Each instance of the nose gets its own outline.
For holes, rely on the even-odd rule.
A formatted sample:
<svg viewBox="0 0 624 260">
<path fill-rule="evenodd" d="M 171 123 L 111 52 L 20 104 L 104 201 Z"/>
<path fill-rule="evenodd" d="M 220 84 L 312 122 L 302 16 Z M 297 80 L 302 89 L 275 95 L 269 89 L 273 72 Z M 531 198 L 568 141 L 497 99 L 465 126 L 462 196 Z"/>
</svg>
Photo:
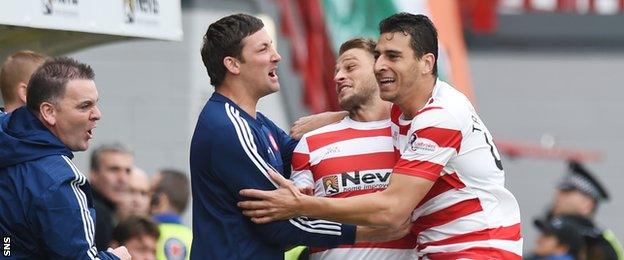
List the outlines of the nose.
<svg viewBox="0 0 624 260">
<path fill-rule="evenodd" d="M 118 185 L 119 185 L 125 189 L 129 188 L 128 187 L 129 177 L 130 171 L 121 169 L 117 174 L 118 180 Z"/>
<path fill-rule="evenodd" d="M 380 57 L 376 59 L 374 66 L 374 72 L 377 73 L 378 73 L 386 69 L 386 65 L 384 59 L 381 57 Z"/>
<path fill-rule="evenodd" d="M 336 74 L 334 78 L 334 83 L 335 81 L 336 85 L 338 85 L 347 78 L 345 76 L 344 74 L 340 69 Z"/>
<path fill-rule="evenodd" d="M 94 109 L 91 115 L 91 120 L 92 120 L 96 121 L 101 119 L 101 116 L 102 114 L 98 106 L 96 106 L 98 105 L 94 106 Z"/>
<path fill-rule="evenodd" d="M 278 50 L 273 49 L 273 54 L 271 58 L 272 58 L 272 62 L 276 62 L 276 63 L 282 60 L 281 55 L 276 51 Z"/>
</svg>

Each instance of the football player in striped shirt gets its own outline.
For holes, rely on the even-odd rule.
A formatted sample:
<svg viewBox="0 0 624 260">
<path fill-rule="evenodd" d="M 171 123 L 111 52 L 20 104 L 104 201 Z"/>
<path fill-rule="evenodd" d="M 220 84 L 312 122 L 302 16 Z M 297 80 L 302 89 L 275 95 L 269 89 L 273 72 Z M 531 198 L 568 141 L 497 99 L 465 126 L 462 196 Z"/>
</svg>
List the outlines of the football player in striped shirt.
<svg viewBox="0 0 624 260">
<path fill-rule="evenodd" d="M 515 198 L 504 186 L 504 173 L 500 157 L 489 132 L 469 101 L 462 93 L 437 78 L 437 32 L 431 21 L 426 16 L 400 13 L 388 17 L 380 23 L 380 36 L 376 50 L 378 55 L 375 65 L 375 71 L 381 98 L 394 104 L 391 114 L 393 144 L 400 158 L 394 167 L 392 177 L 387 189 L 379 192 L 346 198 L 330 199 L 303 195 L 289 182 L 273 174 L 283 188 L 275 191 L 243 190 L 240 195 L 262 199 L 261 201 L 246 201 L 238 204 L 255 223 L 263 223 L 278 219 L 302 215 L 349 223 L 392 227 L 401 223 L 409 215 L 414 223 L 411 233 L 417 237 L 417 249 L 420 257 L 427 259 L 521 259 L 522 249 L 519 207 Z"/>
<path fill-rule="evenodd" d="M 371 40 L 356 38 L 343 43 L 340 48 L 336 68 L 335 81 L 339 104 L 349 114 L 338 123 L 329 125 L 303 135 L 294 152 L 292 161 L 293 171 L 290 179 L 299 187 L 313 187 L 316 196 L 341 198 L 380 191 L 387 187 L 393 167 L 396 161 L 392 143 L 390 115 L 390 103 L 379 98 L 379 90 L 373 69 L 375 61 L 374 53 L 376 44 Z M 354 245 L 345 245 L 335 248 L 311 248 L 311 259 L 413 259 L 417 257 L 415 253 L 416 239 L 410 235 L 401 239 L 383 243 L 358 243 Z"/>
</svg>

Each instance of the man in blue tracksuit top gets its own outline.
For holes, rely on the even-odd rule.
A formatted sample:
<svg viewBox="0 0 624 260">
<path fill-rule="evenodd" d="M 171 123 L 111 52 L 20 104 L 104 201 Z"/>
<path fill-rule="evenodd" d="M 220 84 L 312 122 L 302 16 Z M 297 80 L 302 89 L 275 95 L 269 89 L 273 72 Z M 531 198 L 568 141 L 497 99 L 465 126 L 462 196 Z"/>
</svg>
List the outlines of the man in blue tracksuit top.
<svg viewBox="0 0 624 260">
<path fill-rule="evenodd" d="M 193 206 L 193 236 L 191 259 L 283 259 L 285 250 L 288 245 L 304 244 L 319 246 L 331 246 L 354 243 L 356 227 L 322 220 L 314 220 L 303 217 L 261 225 L 253 224 L 236 205 L 242 199 L 238 194 L 239 190 L 247 188 L 266 189 L 276 189 L 276 184 L 268 177 L 268 170 L 273 169 L 286 177 L 290 176 L 290 160 L 296 142 L 267 118 L 256 111 L 256 104 L 260 98 L 278 90 L 277 64 L 281 58 L 272 45 L 272 41 L 259 19 L 245 14 L 239 14 L 226 17 L 210 25 L 204 37 L 204 43 L 201 53 L 215 92 L 205 106 L 199 117 L 191 145 L 190 160 Z M 365 235 L 358 230 L 358 238 Z"/>
<path fill-rule="evenodd" d="M 87 149 L 97 121 L 102 116 L 97 106 L 98 94 L 93 79 L 95 75 L 89 66 L 67 58 L 58 58 L 46 62 L 35 72 L 30 81 L 27 92 L 27 105 L 16 110 L 9 114 L 0 115 L 0 233 L 3 243 L 3 256 L 24 259 L 130 259 L 126 249 L 122 247 L 106 252 L 97 252 L 94 242 L 94 225 L 95 211 L 92 200 L 91 190 L 86 178 L 71 161 L 73 157 L 72 151 L 83 151 Z"/>
</svg>

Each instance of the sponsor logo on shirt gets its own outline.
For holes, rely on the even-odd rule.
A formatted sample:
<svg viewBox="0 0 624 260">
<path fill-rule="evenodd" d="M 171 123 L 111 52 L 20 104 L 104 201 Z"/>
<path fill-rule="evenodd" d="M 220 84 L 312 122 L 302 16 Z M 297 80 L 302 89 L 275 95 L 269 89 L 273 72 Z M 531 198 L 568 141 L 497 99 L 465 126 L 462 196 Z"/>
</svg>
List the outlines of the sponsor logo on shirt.
<svg viewBox="0 0 624 260">
<path fill-rule="evenodd" d="M 369 170 L 365 171 L 359 171 L 349 172 L 326 176 L 322 178 L 322 182 L 325 196 L 335 195 L 339 193 L 371 189 L 383 189 L 387 188 L 391 171 L 389 170 Z"/>
<path fill-rule="evenodd" d="M 325 195 L 331 195 L 335 194 L 339 192 L 338 181 L 338 176 L 336 175 L 331 175 L 329 176 L 323 177 L 323 179 L 322 179 Z"/>
<path fill-rule="evenodd" d="M 420 154 L 431 154 L 435 152 L 438 148 L 437 144 L 431 140 L 426 138 L 420 138 L 415 134 L 417 133 L 413 133 L 410 137 L 409 144 L 410 149 L 414 152 Z"/>
<path fill-rule="evenodd" d="M 336 146 L 331 146 L 333 147 L 328 147 L 325 151 L 325 156 L 333 154 L 338 153 L 340 152 L 340 148 Z"/>
<path fill-rule="evenodd" d="M 269 136 L 269 140 L 272 146 L 275 151 L 279 151 L 279 147 L 277 143 L 271 133 L 270 135 L 269 133 L 268 138 Z"/>
</svg>

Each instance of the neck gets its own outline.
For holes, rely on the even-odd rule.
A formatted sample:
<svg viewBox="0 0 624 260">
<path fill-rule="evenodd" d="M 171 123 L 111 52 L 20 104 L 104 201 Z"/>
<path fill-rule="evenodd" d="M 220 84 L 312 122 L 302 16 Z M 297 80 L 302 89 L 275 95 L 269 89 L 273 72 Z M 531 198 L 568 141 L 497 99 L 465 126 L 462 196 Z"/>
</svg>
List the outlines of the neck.
<svg viewBox="0 0 624 260">
<path fill-rule="evenodd" d="M 232 83 L 230 84 L 223 82 L 215 91 L 231 100 L 240 107 L 248 114 L 254 118 L 256 117 L 256 108 L 259 98 L 250 91 L 252 88 L 245 87 L 244 85 Z"/>
<path fill-rule="evenodd" d="M 412 86 L 410 88 L 396 104 L 400 107 L 404 115 L 405 119 L 411 119 L 426 105 L 428 101 L 432 96 L 433 89 L 435 85 L 436 81 L 436 77 L 432 75 L 428 75 L 428 76 L 418 81 Z"/>
<path fill-rule="evenodd" d="M 42 124 L 45 127 L 57 138 L 60 140 L 61 140 L 60 134 L 57 128 L 55 127 L 46 120 L 44 118 L 42 114 L 40 113 L 35 114 L 33 113 Z M 69 149 L 73 151 L 71 148 L 67 147 Z M 67 146 L 64 142 L 63 144 L 66 146 Z"/>
<path fill-rule="evenodd" d="M 380 121 L 381 120 L 388 119 L 390 116 L 390 111 L 391 103 L 386 101 L 381 100 L 378 93 L 376 93 L 374 98 L 368 102 L 360 106 L 353 111 L 349 111 L 349 116 L 352 120 L 362 122 Z"/>
<path fill-rule="evenodd" d="M 8 113 L 12 112 L 16 109 L 24 105 L 25 104 L 13 103 L 8 103 L 7 101 L 4 108 L 6 113 Z"/>
</svg>

